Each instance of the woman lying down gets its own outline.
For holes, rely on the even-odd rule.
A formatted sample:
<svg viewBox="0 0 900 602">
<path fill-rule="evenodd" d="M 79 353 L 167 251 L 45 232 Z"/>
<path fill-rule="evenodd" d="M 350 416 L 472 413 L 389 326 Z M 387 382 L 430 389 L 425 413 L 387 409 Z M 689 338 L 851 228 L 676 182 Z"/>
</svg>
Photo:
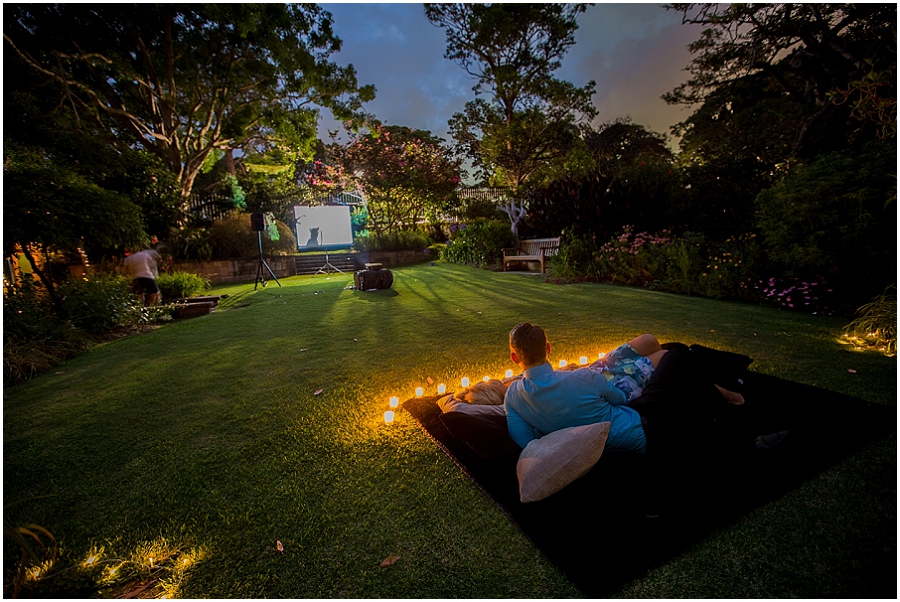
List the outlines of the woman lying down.
<svg viewBox="0 0 900 602">
<path fill-rule="evenodd" d="M 578 365 L 570 364 L 558 369 L 564 371 L 585 369 L 600 373 L 614 386 L 623 392 L 628 403 L 641 396 L 643 391 L 662 358 L 667 352 L 660 344 L 657 338 L 651 334 L 643 334 L 615 348 L 607 355 L 588 365 Z M 523 379 L 522 373 L 502 380 L 496 379 L 478 382 L 454 394 L 454 398 L 468 403 L 482 405 L 503 405 L 507 388 L 512 381 Z M 715 385 L 727 402 L 733 405 L 740 405 L 744 403 L 743 395 Z"/>
</svg>

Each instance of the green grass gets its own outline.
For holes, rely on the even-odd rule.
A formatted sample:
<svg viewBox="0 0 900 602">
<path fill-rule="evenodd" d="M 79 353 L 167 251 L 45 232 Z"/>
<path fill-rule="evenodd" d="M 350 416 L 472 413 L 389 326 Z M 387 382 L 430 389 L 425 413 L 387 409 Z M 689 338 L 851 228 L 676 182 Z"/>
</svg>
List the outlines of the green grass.
<svg viewBox="0 0 900 602">
<path fill-rule="evenodd" d="M 61 544 L 61 558 L 35 594 L 77 588 L 76 569 L 58 573 L 102 548 L 101 563 L 90 575 L 115 567 L 136 576 L 163 575 L 168 593 L 182 597 L 351 598 L 466 598 L 579 597 L 575 589 L 402 411 L 392 426 L 382 422 L 389 396 L 411 397 L 415 387 L 456 383 L 461 376 L 499 375 L 509 366 L 506 333 L 519 320 L 535 321 L 549 330 L 556 360 L 605 351 L 639 333 L 745 353 L 755 358 L 753 369 L 891 405 L 896 405 L 896 358 L 849 351 L 838 342 L 846 320 L 599 284 L 553 285 L 539 277 L 497 273 L 444 264 L 395 268 L 393 289 L 369 293 L 349 290 L 351 275 L 286 278 L 254 291 L 253 283 L 215 287 L 214 294 L 229 294 L 214 314 L 167 325 L 151 333 L 105 344 L 4 395 L 4 515 L 13 524 L 37 523 L 49 529 Z M 618 597 L 894 597 L 896 593 L 896 439 L 872 445 L 783 498 L 761 508 L 620 590 Z M 377 565 L 391 554 L 401 559 L 386 569 Z M 836 432 L 852 416 L 835 416 Z M 7 547 L 4 555 L 7 577 L 13 555 Z M 165 569 L 149 569 L 149 556 Z"/>
</svg>

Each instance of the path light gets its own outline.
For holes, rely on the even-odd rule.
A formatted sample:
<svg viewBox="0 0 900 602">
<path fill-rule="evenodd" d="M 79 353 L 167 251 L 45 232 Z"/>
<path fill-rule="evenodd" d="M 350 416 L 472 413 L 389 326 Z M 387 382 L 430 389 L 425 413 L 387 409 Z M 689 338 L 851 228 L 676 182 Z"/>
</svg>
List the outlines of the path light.
<svg viewBox="0 0 900 602">
<path fill-rule="evenodd" d="M 395 415 L 393 411 L 389 410 L 384 412 L 384 420 L 386 424 L 390 424 L 393 423 Z"/>
<path fill-rule="evenodd" d="M 506 378 L 511 378 L 513 375 L 513 370 L 511 369 L 507 369 L 506 372 Z"/>
<path fill-rule="evenodd" d="M 437 390 L 439 394 L 444 394 L 446 390 L 446 388 L 445 384 L 442 383 L 438 385 Z"/>
<path fill-rule="evenodd" d="M 600 352 L 602 353 L 599 353 L 598 359 L 602 359 L 604 358 L 606 354 L 604 352 Z"/>
<path fill-rule="evenodd" d="M 567 366 L 567 361 L 565 360 L 560 360 L 559 363 L 559 367 L 561 368 Z"/>
<path fill-rule="evenodd" d="M 418 387 L 415 389 L 415 393 L 416 397 L 422 397 L 424 393 L 423 389 L 422 387 Z"/>
<path fill-rule="evenodd" d="M 461 380 L 461 386 L 465 388 L 470 386 L 470 381 L 468 377 L 463 377 Z"/>
<path fill-rule="evenodd" d="M 488 375 L 486 375 L 483 379 L 484 382 L 487 382 L 491 380 L 490 376 Z"/>
<path fill-rule="evenodd" d="M 588 362 L 588 358 L 585 356 L 581 356 L 579 362 L 580 365 L 586 365 Z"/>
<path fill-rule="evenodd" d="M 395 408 L 399 406 L 399 401 L 398 397 L 394 396 L 391 396 L 389 400 L 389 404 L 391 408 Z"/>
</svg>

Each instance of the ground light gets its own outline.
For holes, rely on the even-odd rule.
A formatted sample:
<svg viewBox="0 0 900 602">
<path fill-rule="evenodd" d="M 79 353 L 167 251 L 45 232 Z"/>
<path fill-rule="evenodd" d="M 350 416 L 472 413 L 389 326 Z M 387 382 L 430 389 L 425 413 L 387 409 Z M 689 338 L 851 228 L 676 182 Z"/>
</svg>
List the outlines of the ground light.
<svg viewBox="0 0 900 602">
<path fill-rule="evenodd" d="M 384 411 L 384 424 L 393 424 L 395 420 L 396 416 L 395 410 L 399 407 L 399 396 L 394 395 L 389 397 L 388 405 L 390 409 Z M 424 397 L 428 388 L 434 384 L 435 380 L 428 376 L 427 381 L 427 385 L 419 386 L 414 388 L 414 397 L 419 398 Z M 447 386 L 443 383 L 436 385 L 436 394 L 443 395 L 447 393 Z M 463 376 L 459 381 L 462 388 L 468 388 L 471 383 L 471 379 L 467 376 Z M 498 380 L 509 379 L 515 375 L 513 369 L 506 369 L 503 379 L 498 377 Z M 581 355 L 578 362 L 580 366 L 584 366 L 588 364 L 588 355 Z M 559 368 L 567 366 L 568 364 L 567 360 L 559 360 Z M 482 380 L 486 382 L 494 378 L 490 375 L 485 375 Z M 606 352 L 600 352 L 597 359 L 602 359 L 606 356 Z"/>
</svg>

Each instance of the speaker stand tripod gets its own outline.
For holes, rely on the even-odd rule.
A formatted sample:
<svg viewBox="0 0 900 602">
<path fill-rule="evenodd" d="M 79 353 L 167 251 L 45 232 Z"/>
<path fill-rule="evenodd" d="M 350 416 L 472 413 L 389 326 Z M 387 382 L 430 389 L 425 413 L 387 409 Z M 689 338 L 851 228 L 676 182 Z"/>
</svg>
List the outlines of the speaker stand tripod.
<svg viewBox="0 0 900 602">
<path fill-rule="evenodd" d="M 256 290 L 261 282 L 264 288 L 269 283 L 262 269 L 265 268 L 278 285 L 280 287 L 282 286 L 274 273 L 264 259 L 263 254 L 261 238 L 261 231 L 258 231 L 259 255 L 259 261 L 254 290 Z"/>
<path fill-rule="evenodd" d="M 325 248 L 325 255 L 326 263 L 313 275 L 317 275 L 321 273 L 328 274 L 330 270 L 344 274 L 344 272 L 329 262 L 328 250 L 329 249 Z M 320 246 L 324 246 L 324 236 L 320 231 Z"/>
</svg>

